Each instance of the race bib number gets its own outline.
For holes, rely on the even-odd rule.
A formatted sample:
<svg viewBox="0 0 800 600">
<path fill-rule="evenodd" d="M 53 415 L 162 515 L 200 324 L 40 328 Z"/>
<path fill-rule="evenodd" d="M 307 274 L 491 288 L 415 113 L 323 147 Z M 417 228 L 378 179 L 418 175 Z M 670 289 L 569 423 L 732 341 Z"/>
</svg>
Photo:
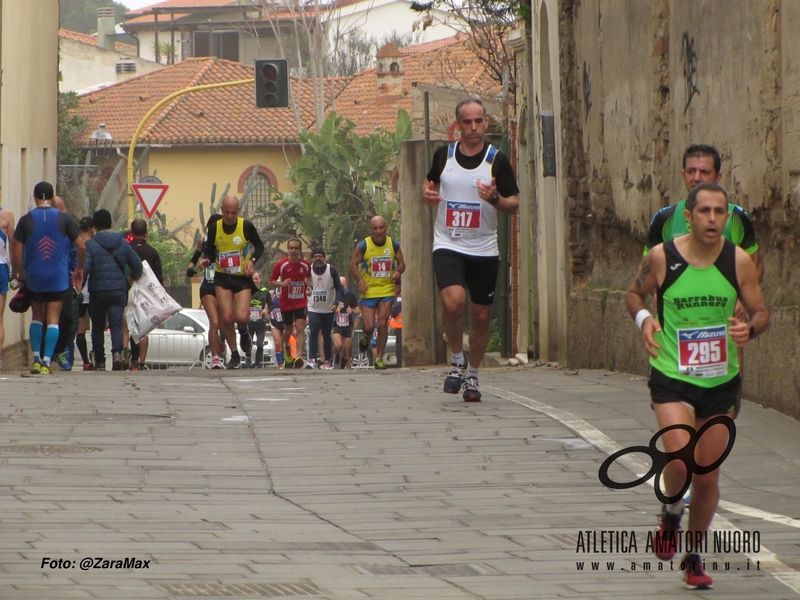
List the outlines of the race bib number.
<svg viewBox="0 0 800 600">
<path fill-rule="evenodd" d="M 727 325 L 712 326 L 677 330 L 679 355 L 678 362 L 678 369 L 680 373 L 694 377 L 703 378 L 717 377 L 727 375 L 728 371 L 727 330 Z"/>
<path fill-rule="evenodd" d="M 288 299 L 302 299 L 305 295 L 305 282 L 291 282 L 289 288 Z"/>
<path fill-rule="evenodd" d="M 275 308 L 270 312 L 271 319 L 279 323 L 283 322 L 282 315 L 280 308 Z"/>
<path fill-rule="evenodd" d="M 446 206 L 446 226 L 448 234 L 452 237 L 473 237 L 478 235 L 480 227 L 481 209 L 480 203 L 453 201 L 447 201 Z"/>
<path fill-rule="evenodd" d="M 350 315 L 347 313 L 337 313 L 335 322 L 336 326 L 341 327 L 349 327 L 350 323 Z"/>
<path fill-rule="evenodd" d="M 388 278 L 391 274 L 392 259 L 389 257 L 373 257 L 371 260 L 371 276 L 374 278 Z"/>
<path fill-rule="evenodd" d="M 205 270 L 204 275 L 205 280 L 210 283 L 213 283 L 214 279 L 215 271 L 215 266 L 212 262 L 212 264 L 208 266 Z"/>
<path fill-rule="evenodd" d="M 261 319 L 262 311 L 260 308 L 251 306 L 250 308 L 249 319 L 252 321 L 256 321 Z"/>
<path fill-rule="evenodd" d="M 312 302 L 316 303 L 323 304 L 327 302 L 327 291 L 312 291 Z"/>
<path fill-rule="evenodd" d="M 223 272 L 231 274 L 237 274 L 242 272 L 241 265 L 241 255 L 239 251 L 232 251 L 228 252 L 220 253 L 218 263 Z"/>
</svg>

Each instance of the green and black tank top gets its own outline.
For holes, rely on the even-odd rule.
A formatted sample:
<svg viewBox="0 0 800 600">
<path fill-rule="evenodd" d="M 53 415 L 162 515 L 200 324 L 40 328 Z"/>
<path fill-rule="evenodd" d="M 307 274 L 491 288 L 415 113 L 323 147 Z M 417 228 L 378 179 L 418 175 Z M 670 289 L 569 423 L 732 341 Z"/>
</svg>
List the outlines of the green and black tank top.
<svg viewBox="0 0 800 600">
<path fill-rule="evenodd" d="M 706 388 L 716 387 L 733 379 L 739 371 L 736 347 L 728 334 L 728 318 L 732 316 L 739 293 L 735 259 L 736 245 L 726 240 L 721 252 L 713 265 L 703 268 L 691 266 L 678 251 L 673 240 L 664 243 L 667 266 L 665 281 L 658 289 L 658 318 L 663 331 L 655 334 L 655 340 L 661 347 L 656 358 L 650 358 L 651 366 L 668 377 Z"/>
</svg>

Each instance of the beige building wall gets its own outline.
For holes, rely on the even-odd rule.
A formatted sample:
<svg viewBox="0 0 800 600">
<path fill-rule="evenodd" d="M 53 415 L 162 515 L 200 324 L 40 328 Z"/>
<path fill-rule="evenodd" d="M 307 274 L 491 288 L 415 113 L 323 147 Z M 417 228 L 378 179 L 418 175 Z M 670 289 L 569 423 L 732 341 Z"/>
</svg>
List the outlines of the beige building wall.
<svg viewBox="0 0 800 600">
<path fill-rule="evenodd" d="M 242 198 L 238 186 L 243 173 L 257 164 L 273 173 L 277 181 L 277 189 L 284 193 L 291 189 L 291 183 L 287 178 L 288 167 L 299 157 L 299 149 L 290 146 L 265 149 L 240 146 L 190 149 L 170 148 L 152 148 L 144 163 L 143 175 L 155 175 L 169 187 L 158 209 L 167 219 L 167 225 L 171 230 L 190 219 L 196 220 L 184 232 L 181 238 L 186 244 L 191 243 L 195 230 L 200 227 L 199 204 L 203 205 L 205 219 L 209 217 L 212 188 L 216 183 L 215 203 L 218 202 L 226 186 L 230 183 L 230 192 Z"/>
<path fill-rule="evenodd" d="M 55 183 L 57 151 L 57 118 L 59 15 L 58 0 L 28 0 L 24 2 L 4 0 L 2 4 L 2 58 L 3 82 L 0 103 L 0 122 L 2 207 L 11 209 L 17 218 L 29 210 L 33 187 L 38 181 L 47 180 Z M 14 355 L 21 356 L 19 342 L 28 334 L 25 320 L 6 309 L 4 362 L 7 368 L 14 366 Z"/>
<path fill-rule="evenodd" d="M 110 84 L 124 79 L 154 71 L 163 67 L 163 65 L 123 53 L 109 50 L 74 40 L 61 37 L 60 42 L 60 69 L 62 76 L 62 80 L 59 84 L 60 92 L 85 91 L 102 84 Z M 117 62 L 121 60 L 135 64 L 135 71 L 118 76 L 116 70 Z"/>
</svg>

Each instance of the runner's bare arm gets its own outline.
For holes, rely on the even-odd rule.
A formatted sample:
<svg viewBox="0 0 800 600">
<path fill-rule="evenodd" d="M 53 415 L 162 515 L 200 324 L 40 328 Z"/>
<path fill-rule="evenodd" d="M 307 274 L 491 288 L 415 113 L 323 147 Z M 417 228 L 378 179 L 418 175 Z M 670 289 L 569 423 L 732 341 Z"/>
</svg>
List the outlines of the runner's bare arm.
<svg viewBox="0 0 800 600">
<path fill-rule="evenodd" d="M 750 339 L 764 332 L 769 326 L 770 316 L 768 308 L 764 302 L 759 284 L 757 266 L 750 256 L 740 248 L 736 248 L 736 271 L 739 284 L 739 298 L 747 312 L 749 316 L 749 323 L 734 317 L 730 318 L 729 334 L 738 347 L 744 347 Z M 753 335 L 751 337 L 751 326 Z"/>
<path fill-rule="evenodd" d="M 666 260 L 663 245 L 659 245 L 654 248 L 641 260 L 637 274 L 626 292 L 626 303 L 630 314 L 635 319 L 641 310 L 646 310 L 645 298 L 657 290 L 659 283 L 663 280 L 666 267 Z M 657 358 L 656 350 L 661 348 L 654 340 L 654 333 L 661 331 L 661 326 L 654 317 L 648 316 L 641 322 L 642 334 L 642 341 L 646 352 L 652 357 Z"/>
<path fill-rule="evenodd" d="M 363 253 L 357 244 L 356 247 L 351 258 L 350 265 L 350 272 L 357 284 L 359 289 L 362 294 L 367 291 L 367 285 L 362 278 L 358 268 L 363 258 Z"/>
<path fill-rule="evenodd" d="M 398 248 L 395 257 L 395 261 L 396 265 L 395 268 L 395 272 L 393 276 L 393 280 L 396 284 L 399 281 L 402 275 L 405 271 L 406 267 L 401 249 Z"/>
</svg>

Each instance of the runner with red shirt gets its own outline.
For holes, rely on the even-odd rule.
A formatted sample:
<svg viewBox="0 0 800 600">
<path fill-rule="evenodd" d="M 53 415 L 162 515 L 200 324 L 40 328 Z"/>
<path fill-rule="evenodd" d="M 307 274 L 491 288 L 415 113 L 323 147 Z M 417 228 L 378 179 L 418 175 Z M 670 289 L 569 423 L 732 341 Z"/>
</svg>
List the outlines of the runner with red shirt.
<svg viewBox="0 0 800 600">
<path fill-rule="evenodd" d="M 281 289 L 280 300 L 280 309 L 285 327 L 284 340 L 286 365 L 300 369 L 303 365 L 303 358 L 292 359 L 291 351 L 287 345 L 293 331 L 296 338 L 299 352 L 305 347 L 305 330 L 307 318 L 308 294 L 311 284 L 311 264 L 301 257 L 302 243 L 298 238 L 292 238 L 287 242 L 288 256 L 277 262 L 270 277 L 270 286 Z M 276 348 L 276 361 L 280 364 L 278 357 Z"/>
</svg>

